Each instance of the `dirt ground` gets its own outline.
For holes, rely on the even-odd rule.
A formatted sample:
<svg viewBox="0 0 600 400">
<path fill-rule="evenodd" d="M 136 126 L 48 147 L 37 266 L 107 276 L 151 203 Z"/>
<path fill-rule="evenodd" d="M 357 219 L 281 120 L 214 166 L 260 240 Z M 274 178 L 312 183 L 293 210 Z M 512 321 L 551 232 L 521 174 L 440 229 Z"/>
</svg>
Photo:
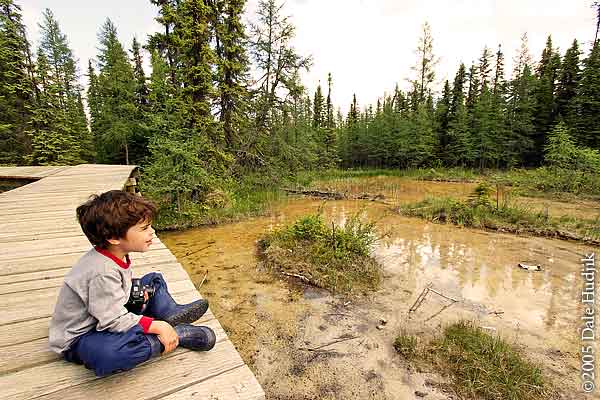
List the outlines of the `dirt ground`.
<svg viewBox="0 0 600 400">
<path fill-rule="evenodd" d="M 266 231 L 322 207 L 326 218 L 341 223 L 352 213 L 365 208 L 360 201 L 321 202 L 303 199 L 285 203 L 275 215 L 227 225 L 159 235 L 165 243 L 182 262 L 198 286 L 208 270 L 207 278 L 200 290 L 243 358 L 253 371 L 270 399 L 458 399 L 457 395 L 444 390 L 443 374 L 416 370 L 398 355 L 393 348 L 394 338 L 404 330 L 424 340 L 441 332 L 442 326 L 462 318 L 473 320 L 490 332 L 499 334 L 522 349 L 529 357 L 542 365 L 547 376 L 561 385 L 560 399 L 582 399 L 578 384 L 577 325 L 581 312 L 577 296 L 579 257 L 590 249 L 575 243 L 461 229 L 388 214 L 383 207 L 369 204 L 368 217 L 379 220 L 380 229 L 390 234 L 378 244 L 374 253 L 385 269 L 382 288 L 366 297 L 350 298 L 334 296 L 325 291 L 273 276 L 262 269 L 255 253 L 256 240 Z M 430 292 L 422 306 L 409 317 L 408 310 L 427 284 L 459 301 L 445 308 L 451 302 Z M 515 266 L 520 262 L 539 263 L 545 268 L 538 272 L 523 271 Z"/>
</svg>

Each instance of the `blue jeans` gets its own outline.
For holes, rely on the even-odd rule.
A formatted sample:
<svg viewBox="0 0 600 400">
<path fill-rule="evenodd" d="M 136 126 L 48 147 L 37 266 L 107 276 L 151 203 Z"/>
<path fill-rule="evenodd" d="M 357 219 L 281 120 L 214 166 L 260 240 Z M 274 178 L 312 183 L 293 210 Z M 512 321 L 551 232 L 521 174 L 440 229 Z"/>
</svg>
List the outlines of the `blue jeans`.
<svg viewBox="0 0 600 400">
<path fill-rule="evenodd" d="M 102 377 L 117 372 L 131 369 L 155 356 L 159 355 L 164 348 L 156 336 L 152 334 L 144 334 L 142 327 L 138 324 L 125 332 L 98 331 L 94 329 L 84 334 L 75 340 L 71 346 L 64 354 L 65 360 L 84 365 L 89 369 L 93 369 L 97 376 Z M 167 293 L 166 283 L 160 273 L 150 273 L 141 278 L 142 284 L 154 286 L 156 293 Z M 144 311 L 144 315 L 152 317 L 152 308 L 159 306 L 164 302 L 172 301 L 164 296 L 155 296 Z"/>
</svg>

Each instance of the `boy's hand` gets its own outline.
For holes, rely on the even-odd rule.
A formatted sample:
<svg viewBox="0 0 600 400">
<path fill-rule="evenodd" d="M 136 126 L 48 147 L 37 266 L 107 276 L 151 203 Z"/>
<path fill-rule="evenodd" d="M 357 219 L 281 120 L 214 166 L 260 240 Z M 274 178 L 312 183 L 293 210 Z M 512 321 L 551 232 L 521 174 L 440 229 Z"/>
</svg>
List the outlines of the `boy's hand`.
<svg viewBox="0 0 600 400">
<path fill-rule="evenodd" d="M 171 325 L 164 321 L 160 321 L 154 320 L 148 329 L 148 333 L 156 334 L 158 338 L 165 348 L 163 355 L 168 353 L 174 350 L 178 346 L 179 340 L 177 333 Z"/>
</svg>

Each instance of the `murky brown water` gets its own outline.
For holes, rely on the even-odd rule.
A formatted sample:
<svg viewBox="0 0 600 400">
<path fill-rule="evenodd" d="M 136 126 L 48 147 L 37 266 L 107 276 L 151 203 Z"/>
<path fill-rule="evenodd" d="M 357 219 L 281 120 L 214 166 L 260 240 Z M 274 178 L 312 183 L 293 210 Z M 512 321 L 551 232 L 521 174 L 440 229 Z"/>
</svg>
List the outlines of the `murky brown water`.
<svg viewBox="0 0 600 400">
<path fill-rule="evenodd" d="M 532 357 L 549 366 L 555 376 L 562 376 L 575 385 L 579 343 L 577 329 L 582 311 L 578 300 L 581 284 L 578 273 L 580 256 L 593 249 L 582 245 L 563 241 L 485 232 L 429 223 L 395 215 L 384 205 L 363 201 L 320 201 L 298 198 L 277 205 L 272 216 L 256 218 L 237 223 L 180 232 L 163 233 L 159 236 L 183 264 L 197 286 L 208 270 L 207 278 L 199 291 L 211 302 L 211 308 L 271 399 L 333 398 L 413 398 L 415 389 L 429 393 L 428 399 L 447 399 L 446 395 L 430 386 L 431 377 L 408 369 L 394 353 L 392 346 L 394 337 L 403 329 L 427 336 L 438 330 L 440 325 L 461 318 L 468 318 L 526 348 Z M 320 208 L 327 220 L 341 224 L 352 214 L 363 210 L 366 218 L 378 220 L 379 231 L 388 235 L 375 246 L 374 253 L 384 267 L 384 282 L 381 289 L 368 297 L 350 300 L 328 295 L 325 291 L 303 288 L 278 279 L 256 268 L 255 242 L 263 233 Z M 432 193 L 451 192 L 468 196 L 470 185 L 425 182 L 426 185 L 403 187 L 403 193 L 415 199 Z M 440 292 L 459 301 L 436 315 L 449 301 L 431 293 L 423 304 L 409 319 L 408 310 L 424 287 L 430 283 Z M 542 265 L 542 272 L 529 272 L 516 267 L 519 262 Z M 346 340 L 326 347 L 326 353 L 314 348 L 338 340 Z M 388 321 L 384 329 L 377 329 L 381 317 Z"/>
<path fill-rule="evenodd" d="M 402 177 L 377 176 L 369 178 L 347 178 L 324 181 L 317 181 L 311 184 L 311 188 L 315 188 L 356 195 L 364 193 L 377 194 L 383 194 L 387 201 L 397 204 L 402 204 L 420 201 L 428 197 L 452 197 L 465 200 L 473 191 L 477 185 L 476 183 L 437 182 L 425 181 L 417 181 Z M 600 202 L 589 200 L 556 201 L 542 198 L 511 195 L 512 188 L 504 187 L 498 197 L 498 201 L 502 203 L 505 192 L 511 204 L 526 208 L 535 211 L 548 211 L 548 215 L 558 217 L 565 215 L 589 219 L 600 219 Z M 492 201 L 496 199 L 495 189 L 491 195 Z"/>
</svg>

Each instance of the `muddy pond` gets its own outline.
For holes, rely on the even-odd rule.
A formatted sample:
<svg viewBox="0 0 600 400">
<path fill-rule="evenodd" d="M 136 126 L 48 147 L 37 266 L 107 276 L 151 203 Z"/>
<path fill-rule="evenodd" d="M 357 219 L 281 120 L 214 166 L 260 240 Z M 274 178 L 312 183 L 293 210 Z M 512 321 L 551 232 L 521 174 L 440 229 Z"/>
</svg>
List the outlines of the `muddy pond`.
<svg viewBox="0 0 600 400">
<path fill-rule="evenodd" d="M 362 200 L 325 201 L 290 196 L 273 206 L 269 216 L 252 218 L 241 222 L 177 232 L 164 232 L 159 235 L 184 266 L 197 287 L 206 276 L 199 292 L 210 301 L 211 308 L 245 361 L 253 371 L 270 399 L 411 399 L 415 398 L 440 399 L 456 398 L 440 388 L 441 377 L 434 373 L 415 370 L 396 354 L 392 345 L 395 337 L 403 330 L 426 338 L 439 333 L 443 326 L 460 318 L 473 320 L 490 332 L 499 334 L 522 350 L 533 360 L 543 365 L 545 372 L 565 390 L 564 398 L 578 398 L 578 330 L 582 313 L 580 301 L 580 258 L 594 249 L 574 242 L 487 232 L 431 223 L 397 215 L 386 205 Z M 343 224 L 351 215 L 361 212 L 365 218 L 378 221 L 378 231 L 385 236 L 374 246 L 374 253 L 385 269 L 381 289 L 365 297 L 347 298 L 273 276 L 260 268 L 256 253 L 256 242 L 264 233 L 304 215 L 321 211 L 327 221 Z M 393 187 L 391 194 L 374 179 L 367 191 L 362 186 L 357 191 L 382 192 L 399 202 L 419 200 L 429 195 L 464 197 L 472 191 L 473 185 L 456 183 L 408 182 Z M 409 315 L 409 309 L 427 284 L 458 302 L 430 293 L 420 307 Z M 598 204 L 592 202 L 577 208 L 587 215 L 598 215 Z M 518 267 L 519 263 L 542 265 L 542 271 L 527 271 Z M 554 210 L 567 210 L 570 205 L 544 200 Z"/>
</svg>

